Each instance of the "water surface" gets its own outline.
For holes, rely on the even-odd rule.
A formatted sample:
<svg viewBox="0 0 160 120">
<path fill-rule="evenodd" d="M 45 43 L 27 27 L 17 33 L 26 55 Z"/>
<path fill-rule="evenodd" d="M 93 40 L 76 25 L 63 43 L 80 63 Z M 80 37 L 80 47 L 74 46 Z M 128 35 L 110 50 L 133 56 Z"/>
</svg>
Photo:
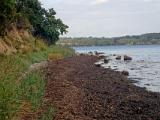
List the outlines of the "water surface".
<svg viewBox="0 0 160 120">
<path fill-rule="evenodd" d="M 75 50 L 80 53 L 87 53 L 91 51 L 94 52 L 94 51 L 103 52 L 107 55 L 109 55 L 110 59 L 112 59 L 108 64 L 104 64 L 103 67 L 110 68 L 118 71 L 122 71 L 124 70 L 129 71 L 130 75 L 129 78 L 136 81 L 138 81 L 134 84 L 141 87 L 145 87 L 148 90 L 155 92 L 160 92 L 160 45 L 136 45 L 132 46 L 92 46 L 78 47 L 74 47 Z M 127 55 L 132 57 L 133 59 L 132 61 L 128 62 L 122 61 L 124 60 L 117 61 L 115 58 L 114 54 L 119 55 Z"/>
</svg>

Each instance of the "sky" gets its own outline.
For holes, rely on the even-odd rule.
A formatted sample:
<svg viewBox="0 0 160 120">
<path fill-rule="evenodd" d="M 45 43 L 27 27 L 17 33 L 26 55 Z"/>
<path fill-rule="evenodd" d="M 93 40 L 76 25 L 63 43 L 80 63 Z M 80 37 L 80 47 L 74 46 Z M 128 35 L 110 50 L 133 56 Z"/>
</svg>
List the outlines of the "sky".
<svg viewBox="0 0 160 120">
<path fill-rule="evenodd" d="M 69 26 L 67 37 L 87 37 L 91 36 L 96 37 L 114 37 L 126 35 L 136 35 L 146 33 L 160 32 L 160 0 L 40 0 L 40 1 L 45 8 L 54 8 L 54 9 L 57 13 L 57 18 L 61 18 L 65 24 Z"/>
</svg>

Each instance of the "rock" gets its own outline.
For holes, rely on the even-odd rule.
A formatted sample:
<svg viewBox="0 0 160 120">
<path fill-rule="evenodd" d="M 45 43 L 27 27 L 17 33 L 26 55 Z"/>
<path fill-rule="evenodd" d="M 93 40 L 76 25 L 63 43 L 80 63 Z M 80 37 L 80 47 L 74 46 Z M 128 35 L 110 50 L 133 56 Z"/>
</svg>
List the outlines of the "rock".
<svg viewBox="0 0 160 120">
<path fill-rule="evenodd" d="M 39 63 L 35 63 L 30 66 L 29 71 L 34 71 L 42 69 L 40 68 L 45 68 L 47 66 L 48 62 L 49 61 L 43 61 Z"/>
<path fill-rule="evenodd" d="M 104 52 L 100 52 L 97 54 L 106 54 Z"/>
<path fill-rule="evenodd" d="M 122 71 L 121 73 L 126 76 L 129 76 L 129 72 L 127 71 Z"/>
<path fill-rule="evenodd" d="M 95 64 L 96 67 L 101 67 L 101 64 Z"/>
<path fill-rule="evenodd" d="M 93 52 L 88 52 L 88 55 L 93 56 L 94 55 Z"/>
<path fill-rule="evenodd" d="M 95 55 L 102 55 L 106 53 L 103 52 L 99 52 L 95 51 Z"/>
<path fill-rule="evenodd" d="M 94 55 L 98 55 L 98 52 L 97 51 L 93 52 L 96 54 Z"/>
<path fill-rule="evenodd" d="M 130 70 L 135 70 L 135 68 L 131 68 Z"/>
<path fill-rule="evenodd" d="M 145 84 L 146 86 L 150 86 L 150 84 Z"/>
<path fill-rule="evenodd" d="M 117 60 L 121 60 L 121 56 L 117 56 L 116 59 Z"/>
<path fill-rule="evenodd" d="M 106 64 L 109 63 L 109 59 L 104 59 L 104 63 Z"/>
<path fill-rule="evenodd" d="M 98 57 L 102 59 L 106 58 L 106 56 L 104 55 L 98 55 Z"/>
<path fill-rule="evenodd" d="M 80 53 L 80 56 L 87 56 L 89 54 L 84 53 Z"/>
<path fill-rule="evenodd" d="M 81 53 L 78 55 L 82 56 L 85 54 Z"/>
<path fill-rule="evenodd" d="M 131 61 L 132 59 L 133 58 L 126 55 L 124 57 L 124 61 Z"/>
</svg>

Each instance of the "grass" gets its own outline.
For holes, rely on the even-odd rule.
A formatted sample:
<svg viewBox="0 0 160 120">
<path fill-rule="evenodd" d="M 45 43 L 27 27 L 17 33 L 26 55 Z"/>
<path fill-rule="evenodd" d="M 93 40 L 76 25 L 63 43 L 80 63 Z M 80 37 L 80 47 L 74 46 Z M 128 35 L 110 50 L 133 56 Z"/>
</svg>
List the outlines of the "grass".
<svg viewBox="0 0 160 120">
<path fill-rule="evenodd" d="M 53 120 L 54 118 L 53 114 L 55 111 L 55 109 L 51 107 L 49 107 L 47 113 L 45 114 L 44 115 L 41 120 Z"/>
<path fill-rule="evenodd" d="M 26 77 L 21 83 L 19 87 L 17 93 L 18 91 L 19 98 L 20 100 L 30 102 L 32 106 L 32 109 L 35 111 L 39 106 L 42 102 L 42 98 L 44 94 L 45 85 L 44 76 L 40 74 L 42 73 L 36 71 L 34 72 L 33 72 L 27 75 Z"/>
<path fill-rule="evenodd" d="M 23 115 L 35 111 L 41 106 L 45 88 L 45 83 L 44 76 L 40 71 L 36 71 L 29 74 L 23 79 L 21 80 L 19 79 L 28 69 L 31 64 L 40 62 L 48 59 L 48 55 L 51 54 L 55 53 L 56 54 L 60 54 L 64 57 L 69 57 L 73 55 L 74 51 L 71 49 L 63 47 L 57 46 L 54 46 L 47 48 L 42 51 L 37 52 L 33 52 L 26 54 L 20 54 L 7 56 L 1 55 L 0 58 L 0 120 L 8 120 L 15 119 L 22 116 Z M 54 110 L 50 109 L 48 115 L 45 116 L 44 119 L 51 114 L 50 112 Z"/>
</svg>

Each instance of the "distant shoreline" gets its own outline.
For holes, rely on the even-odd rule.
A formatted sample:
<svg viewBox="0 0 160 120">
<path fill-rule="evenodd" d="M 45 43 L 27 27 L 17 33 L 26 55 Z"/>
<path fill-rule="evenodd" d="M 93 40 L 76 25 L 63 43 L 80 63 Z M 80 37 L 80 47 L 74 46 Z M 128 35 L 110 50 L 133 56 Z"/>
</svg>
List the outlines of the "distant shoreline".
<svg viewBox="0 0 160 120">
<path fill-rule="evenodd" d="M 96 45 L 149 45 L 160 44 L 160 33 L 147 33 L 149 34 L 137 35 L 130 36 L 116 37 L 110 38 L 100 37 L 102 38 L 94 37 L 87 37 L 71 38 L 61 38 L 58 42 L 57 44 L 63 45 L 74 46 L 85 46 L 89 45 L 87 46 Z"/>
<path fill-rule="evenodd" d="M 153 45 L 156 46 L 154 45 L 159 46 L 160 44 L 120 44 L 122 45 L 118 44 L 108 45 L 109 44 L 100 45 L 72 45 L 64 44 L 60 44 L 58 43 L 57 45 L 65 46 L 72 47 L 85 47 L 86 46 L 86 47 L 99 46 L 141 46 L 143 45 L 148 46 Z"/>
<path fill-rule="evenodd" d="M 111 45 L 106 44 L 102 45 L 75 45 L 61 44 L 56 44 L 58 45 L 72 47 L 81 47 L 86 46 L 90 47 L 95 46 L 139 46 L 144 45 L 146 46 L 149 45 L 147 46 L 152 45 L 160 45 L 160 44 L 125 44 L 119 45 L 115 44 Z"/>
</svg>

